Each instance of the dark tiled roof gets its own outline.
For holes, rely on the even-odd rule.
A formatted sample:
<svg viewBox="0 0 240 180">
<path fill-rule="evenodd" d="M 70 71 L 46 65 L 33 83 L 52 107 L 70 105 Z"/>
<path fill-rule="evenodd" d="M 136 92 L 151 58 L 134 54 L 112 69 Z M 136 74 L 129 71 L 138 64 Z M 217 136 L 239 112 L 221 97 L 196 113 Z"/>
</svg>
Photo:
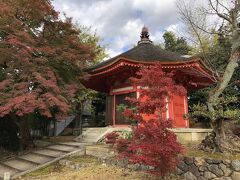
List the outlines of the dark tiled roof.
<svg viewBox="0 0 240 180">
<path fill-rule="evenodd" d="M 85 70 L 87 71 L 91 71 L 98 68 L 102 67 L 111 63 L 115 61 L 116 59 L 121 57 L 141 62 L 156 62 L 154 61 L 165 62 L 184 61 L 190 59 L 185 57 L 184 57 L 179 54 L 178 54 L 161 49 L 160 47 L 156 46 L 151 43 L 140 43 L 135 47 L 117 56 L 105 61 L 98 64 L 94 66 L 87 69 Z"/>
</svg>

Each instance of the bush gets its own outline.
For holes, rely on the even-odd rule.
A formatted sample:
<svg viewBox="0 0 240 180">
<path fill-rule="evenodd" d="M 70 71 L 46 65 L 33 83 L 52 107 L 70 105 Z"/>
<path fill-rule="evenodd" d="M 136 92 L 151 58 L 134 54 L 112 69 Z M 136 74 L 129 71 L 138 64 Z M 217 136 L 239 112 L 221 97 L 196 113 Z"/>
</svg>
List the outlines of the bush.
<svg viewBox="0 0 240 180">
<path fill-rule="evenodd" d="M 128 140 L 132 139 L 132 131 L 121 131 L 121 135 L 120 136 L 124 139 L 128 139 Z"/>
<path fill-rule="evenodd" d="M 128 147 L 130 143 L 130 140 L 126 139 L 118 139 L 116 142 L 116 148 L 119 153 L 121 153 L 125 151 L 127 151 Z"/>
<path fill-rule="evenodd" d="M 105 141 L 107 144 L 111 144 L 114 145 L 115 144 L 117 139 L 119 136 L 120 135 L 116 132 L 110 132 L 112 133 L 108 133 L 105 137 Z"/>
<path fill-rule="evenodd" d="M 118 151 L 122 153 L 120 153 L 120 158 L 128 158 L 129 162 L 136 164 L 143 164 L 154 167 L 154 169 L 150 171 L 157 175 L 163 176 L 169 172 L 173 171 L 178 163 L 178 155 L 183 152 L 184 148 L 181 144 L 177 142 L 176 136 L 173 132 L 168 129 L 172 127 L 171 121 L 161 121 L 159 122 L 151 120 L 150 121 L 144 122 L 133 131 L 133 137 L 130 143 L 126 140 L 118 140 L 117 145 Z"/>
</svg>

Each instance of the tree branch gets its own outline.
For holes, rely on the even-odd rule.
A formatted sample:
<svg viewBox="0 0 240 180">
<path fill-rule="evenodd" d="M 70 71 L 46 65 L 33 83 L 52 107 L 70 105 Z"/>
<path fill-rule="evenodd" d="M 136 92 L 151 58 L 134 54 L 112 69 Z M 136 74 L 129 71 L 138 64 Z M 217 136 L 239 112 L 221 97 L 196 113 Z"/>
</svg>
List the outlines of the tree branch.
<svg viewBox="0 0 240 180">
<path fill-rule="evenodd" d="M 230 9 L 229 9 L 222 3 L 218 1 L 220 0 L 216 0 L 218 4 L 222 6 L 225 10 L 227 10 L 228 13 L 230 13 Z"/>
<path fill-rule="evenodd" d="M 188 11 L 185 3 L 183 3 L 183 10 L 179 5 L 178 9 L 179 9 L 181 14 L 183 18 L 190 26 L 194 33 L 197 37 L 198 40 L 200 44 L 200 47 L 202 50 L 203 55 L 206 63 L 212 68 L 216 71 L 215 67 L 212 65 L 211 61 L 207 58 L 205 48 L 204 50 L 204 46 L 200 35 L 197 29 L 204 30 L 204 32 L 209 32 L 207 31 L 202 28 L 199 27 L 201 26 L 196 25 L 192 19 L 191 11 Z M 215 78 L 215 73 L 213 73 L 213 74 Z M 213 70 L 212 72 L 214 72 Z"/>
<path fill-rule="evenodd" d="M 215 8 L 212 2 L 212 0 L 209 0 L 210 5 L 211 7 L 219 17 L 225 19 L 227 21 L 232 24 L 232 20 L 225 14 L 223 14 L 218 11 L 218 7 L 219 1 L 217 0 L 217 4 Z"/>
</svg>

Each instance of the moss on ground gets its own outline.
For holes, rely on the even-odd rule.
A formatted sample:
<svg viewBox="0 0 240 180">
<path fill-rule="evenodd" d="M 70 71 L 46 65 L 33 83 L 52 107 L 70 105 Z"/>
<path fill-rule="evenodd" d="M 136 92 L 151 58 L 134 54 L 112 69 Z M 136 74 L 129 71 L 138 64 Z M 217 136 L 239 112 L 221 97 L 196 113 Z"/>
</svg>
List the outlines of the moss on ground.
<svg viewBox="0 0 240 180">
<path fill-rule="evenodd" d="M 93 163 L 97 163 L 98 161 L 98 159 L 96 157 L 88 155 L 83 155 L 85 156 L 75 156 L 69 157 L 66 159 L 76 163 L 86 164 Z"/>
<path fill-rule="evenodd" d="M 217 153 L 212 153 L 203 151 L 198 149 L 198 144 L 187 144 L 189 145 L 185 145 L 186 151 L 184 154 L 185 156 L 198 157 L 208 158 L 219 159 L 223 159 L 221 160 L 226 159 L 233 160 L 240 159 L 240 153 L 231 154 Z"/>
<path fill-rule="evenodd" d="M 42 179 L 47 180 L 99 180 L 110 180 L 108 179 L 115 180 L 154 180 L 161 179 L 145 172 L 132 171 L 132 170 L 121 168 L 114 166 L 105 165 L 99 164 L 91 164 L 93 165 L 84 167 L 77 171 L 75 171 L 68 169 L 67 168 L 62 171 L 58 172 L 54 172 L 46 170 L 39 171 L 38 173 L 31 173 L 21 179 L 28 180 L 38 180 Z M 42 172 L 42 174 L 39 173 Z"/>
<path fill-rule="evenodd" d="M 223 159 L 221 160 L 227 159 L 232 160 L 236 160 L 240 159 L 240 155 L 239 153 L 237 154 L 227 154 L 217 153 L 211 154 L 213 153 L 206 152 L 199 150 L 187 150 L 187 151 L 184 155 L 188 156 L 197 157 L 209 158 L 218 159 Z"/>
<path fill-rule="evenodd" d="M 78 163 L 81 162 L 83 166 L 84 165 L 80 170 L 76 171 L 60 165 L 57 163 L 55 163 L 46 167 L 40 169 L 28 174 L 21 178 L 21 179 L 28 180 L 38 180 L 42 179 L 47 180 L 67 180 L 71 179 L 80 180 L 109 180 L 107 179 L 116 180 L 153 180 L 160 179 L 155 176 L 152 175 L 145 172 L 134 171 L 127 169 L 109 165 L 99 163 L 96 157 L 86 155 L 84 156 L 68 157 L 67 160 L 72 160 L 70 161 Z"/>
<path fill-rule="evenodd" d="M 26 175 L 25 178 L 30 177 L 35 177 L 48 175 L 52 173 L 59 173 L 64 172 L 65 167 L 61 165 L 58 163 L 54 163 L 52 164 L 41 168 Z"/>
</svg>

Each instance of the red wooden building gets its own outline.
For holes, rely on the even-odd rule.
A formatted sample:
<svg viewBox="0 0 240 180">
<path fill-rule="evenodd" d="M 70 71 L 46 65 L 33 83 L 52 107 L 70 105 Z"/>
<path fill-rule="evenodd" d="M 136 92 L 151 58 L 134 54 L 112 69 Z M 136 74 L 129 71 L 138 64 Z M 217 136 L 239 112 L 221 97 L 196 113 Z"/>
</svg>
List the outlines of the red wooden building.
<svg viewBox="0 0 240 180">
<path fill-rule="evenodd" d="M 187 90 L 203 88 L 215 82 L 212 72 L 203 62 L 200 58 L 194 57 L 188 57 L 166 51 L 154 45 L 149 38 L 147 27 L 143 27 L 141 35 L 141 39 L 138 43 L 137 46 L 117 56 L 103 62 L 91 68 L 87 69 L 89 76 L 89 78 L 83 82 L 85 86 L 94 90 L 107 93 L 106 104 L 106 124 L 115 126 L 118 125 L 125 125 L 129 124 L 128 120 L 123 117 L 122 112 L 117 111 L 117 106 L 121 104 L 126 104 L 125 98 L 128 96 L 133 97 L 139 97 L 140 86 L 133 86 L 130 81 L 129 78 L 135 75 L 141 66 L 148 66 L 157 62 L 161 63 L 163 70 L 167 72 L 174 70 L 176 74 L 174 78 L 176 82 L 183 85 Z M 188 112 L 188 101 L 187 97 L 175 96 L 170 101 L 166 96 L 167 106 L 167 111 L 163 114 L 163 118 L 168 119 L 173 119 L 174 125 L 176 127 L 189 127 L 189 122 L 182 117 Z"/>
</svg>

